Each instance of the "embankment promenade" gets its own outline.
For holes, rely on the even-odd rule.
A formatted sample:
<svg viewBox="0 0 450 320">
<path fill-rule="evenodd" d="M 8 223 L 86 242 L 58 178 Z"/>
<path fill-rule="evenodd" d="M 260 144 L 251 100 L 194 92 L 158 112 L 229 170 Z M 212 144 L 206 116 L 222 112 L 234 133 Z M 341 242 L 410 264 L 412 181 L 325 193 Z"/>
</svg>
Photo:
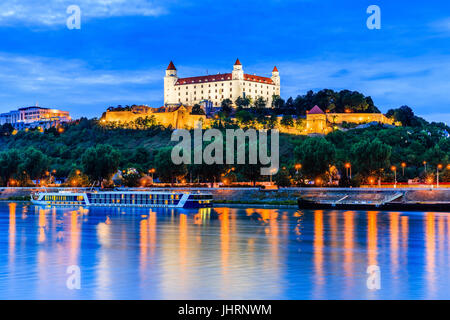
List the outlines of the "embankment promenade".
<svg viewBox="0 0 450 320">
<path fill-rule="evenodd" d="M 212 193 L 216 204 L 221 205 L 244 205 L 249 204 L 267 206 L 296 206 L 297 200 L 300 196 L 305 198 L 327 200 L 339 199 L 341 197 L 348 195 L 354 196 L 363 201 L 379 201 L 391 197 L 398 197 L 398 202 L 407 203 L 450 203 L 450 188 L 342 188 L 281 188 L 277 190 L 268 190 L 256 188 L 193 188 L 176 187 L 172 188 L 149 188 L 155 191 L 159 190 L 182 191 L 196 192 L 198 191 Z M 0 200 L 11 200 L 26 199 L 34 191 L 43 191 L 43 188 L 0 188 Z M 47 191 L 53 191 L 68 190 L 67 188 L 46 188 Z M 69 188 L 72 190 L 88 191 L 90 188 Z M 141 188 L 129 188 L 126 190 L 150 190 Z"/>
</svg>

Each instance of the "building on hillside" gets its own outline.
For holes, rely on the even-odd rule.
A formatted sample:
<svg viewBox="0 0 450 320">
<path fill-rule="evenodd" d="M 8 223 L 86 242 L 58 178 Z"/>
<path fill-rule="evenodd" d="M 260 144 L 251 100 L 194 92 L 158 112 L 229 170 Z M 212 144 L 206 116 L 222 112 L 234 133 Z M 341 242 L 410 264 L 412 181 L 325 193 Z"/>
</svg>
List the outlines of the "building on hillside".
<svg viewBox="0 0 450 320">
<path fill-rule="evenodd" d="M 388 118 L 384 115 L 380 113 L 326 113 L 322 110 L 316 105 L 307 113 L 306 118 L 306 130 L 307 134 L 327 134 L 333 130 L 333 126 L 338 125 L 342 125 L 343 123 L 347 123 L 362 124 L 366 123 L 375 122 L 392 125 L 393 121 Z"/>
<path fill-rule="evenodd" d="M 195 115 L 191 114 L 192 110 L 192 107 L 182 105 L 180 106 L 153 108 L 146 106 L 133 106 L 130 111 L 119 111 L 109 110 L 104 113 L 101 119 L 102 122 L 114 122 L 119 124 L 123 124 L 133 122 L 139 118 L 154 117 L 155 122 L 165 127 L 169 127 L 170 126 L 175 129 L 182 129 L 186 128 L 190 129 L 195 128 L 197 123 L 201 122 L 205 124 L 207 120 L 205 115 Z"/>
<path fill-rule="evenodd" d="M 229 99 L 234 102 L 239 97 L 247 97 L 255 100 L 261 96 L 266 102 L 266 107 L 272 107 L 272 100 L 274 95 L 280 96 L 280 76 L 277 67 L 274 67 L 271 78 L 247 74 L 244 72 L 241 62 L 237 59 L 231 73 L 191 77 L 187 78 L 179 78 L 175 65 L 171 61 L 168 67 L 164 79 L 164 102 L 166 106 L 177 105 L 194 105 L 206 101 L 210 101 L 214 107 L 219 107 L 224 99 Z"/>
<path fill-rule="evenodd" d="M 14 110 L 7 113 L 0 114 L 0 124 L 2 125 L 8 123 L 12 125 L 15 128 L 19 130 L 27 128 L 31 128 L 40 127 L 46 129 L 56 126 L 62 123 L 70 122 L 71 118 L 68 111 L 63 111 L 56 109 L 44 108 L 37 106 L 29 106 L 31 107 L 19 108 L 18 110 Z"/>
</svg>

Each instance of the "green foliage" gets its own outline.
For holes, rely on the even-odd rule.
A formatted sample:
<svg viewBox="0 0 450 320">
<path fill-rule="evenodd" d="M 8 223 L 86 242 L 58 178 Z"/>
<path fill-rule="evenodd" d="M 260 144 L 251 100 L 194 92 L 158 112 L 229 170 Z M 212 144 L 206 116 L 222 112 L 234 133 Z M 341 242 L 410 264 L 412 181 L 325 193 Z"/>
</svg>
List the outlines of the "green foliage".
<svg viewBox="0 0 450 320">
<path fill-rule="evenodd" d="M 314 180 L 316 177 L 325 173 L 329 170 L 329 166 L 333 164 L 335 160 L 336 152 L 334 145 L 329 142 L 324 138 L 320 137 L 315 137 L 313 138 L 306 139 L 303 143 L 296 147 L 294 152 L 296 161 L 302 164 L 303 168 L 302 170 L 306 176 Z"/>
<path fill-rule="evenodd" d="M 416 116 L 411 108 L 407 106 L 403 106 L 397 109 L 392 109 L 387 112 L 386 116 L 395 120 L 393 121 L 399 122 L 403 125 L 401 126 L 418 127 L 423 126 L 426 124 L 425 120 Z"/>
<path fill-rule="evenodd" d="M 371 140 L 367 139 L 363 139 L 355 144 L 351 147 L 349 162 L 354 162 L 355 167 L 359 173 L 365 177 L 372 175 L 376 175 L 379 176 L 381 172 L 381 169 L 385 168 L 389 166 L 392 149 L 391 147 L 382 142 L 378 139 Z"/>
<path fill-rule="evenodd" d="M 122 175 L 123 184 L 128 187 L 135 187 L 139 186 L 139 183 L 141 178 L 141 174 L 134 168 L 129 168 L 125 170 L 123 171 L 125 171 Z"/>
<path fill-rule="evenodd" d="M 161 181 L 164 182 L 174 183 L 176 179 L 182 180 L 186 176 L 187 172 L 187 168 L 185 164 L 178 165 L 174 165 L 171 158 L 172 148 L 170 147 L 165 147 L 158 150 L 155 157 L 156 168 L 156 172 Z"/>
<path fill-rule="evenodd" d="M 91 180 L 96 181 L 109 180 L 114 173 L 118 170 L 120 158 L 120 153 L 111 146 L 109 145 L 100 144 L 95 147 L 91 147 L 85 151 L 81 158 L 81 163 L 83 168 L 83 172 L 88 175 Z"/>
<path fill-rule="evenodd" d="M 232 101 L 229 99 L 224 99 L 221 103 L 221 112 L 227 117 L 229 117 L 232 112 Z"/>
<path fill-rule="evenodd" d="M 19 167 L 19 172 L 24 172 L 24 174 L 28 176 L 33 180 L 42 178 L 47 170 L 49 165 L 49 161 L 48 157 L 39 150 L 33 147 L 28 147 L 22 156 L 21 163 Z"/>
<path fill-rule="evenodd" d="M 292 116 L 290 115 L 283 115 L 283 116 L 280 122 L 281 125 L 288 128 L 294 126 L 294 121 Z"/>
<path fill-rule="evenodd" d="M 280 169 L 280 170 L 276 176 L 275 177 L 275 182 L 278 187 L 287 187 L 291 185 L 291 177 L 288 170 L 284 169 Z"/>
<path fill-rule="evenodd" d="M 12 149 L 13 150 L 8 150 L 4 152 L 0 153 L 0 174 L 1 180 L 5 185 L 13 177 L 17 174 L 20 166 L 21 156 L 18 150 Z"/>
<path fill-rule="evenodd" d="M 251 101 L 248 97 L 242 98 L 243 97 L 238 97 L 235 102 L 235 103 L 238 108 L 245 108 L 250 106 L 251 102 Z"/>
<path fill-rule="evenodd" d="M 245 127 L 250 125 L 254 119 L 254 117 L 251 112 L 250 112 L 246 110 L 241 110 L 236 112 L 236 118 L 238 122 L 240 125 Z"/>
<path fill-rule="evenodd" d="M 195 104 L 192 109 L 191 114 L 196 115 L 205 115 L 205 113 L 203 109 L 199 104 Z"/>
</svg>

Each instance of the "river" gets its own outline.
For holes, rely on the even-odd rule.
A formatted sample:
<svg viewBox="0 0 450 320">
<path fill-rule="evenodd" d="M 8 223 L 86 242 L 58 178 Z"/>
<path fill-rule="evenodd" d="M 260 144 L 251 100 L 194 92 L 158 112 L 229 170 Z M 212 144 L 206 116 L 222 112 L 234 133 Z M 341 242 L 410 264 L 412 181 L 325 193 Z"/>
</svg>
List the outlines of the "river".
<svg viewBox="0 0 450 320">
<path fill-rule="evenodd" d="M 116 208 L 69 208 L 41 207 L 18 203 L 0 203 L 0 299 L 450 299 L 450 215 L 446 213 L 424 213 L 341 211 L 300 211 L 293 209 L 219 208 L 184 211 L 172 209 Z M 367 272 L 369 266 L 378 270 L 376 281 Z"/>
</svg>

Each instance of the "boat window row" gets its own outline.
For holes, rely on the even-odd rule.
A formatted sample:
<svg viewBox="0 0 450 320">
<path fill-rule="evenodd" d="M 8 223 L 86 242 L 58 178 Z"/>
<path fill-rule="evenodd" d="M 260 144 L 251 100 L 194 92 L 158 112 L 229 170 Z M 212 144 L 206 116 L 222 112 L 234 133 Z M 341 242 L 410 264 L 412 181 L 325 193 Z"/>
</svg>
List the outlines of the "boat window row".
<svg viewBox="0 0 450 320">
<path fill-rule="evenodd" d="M 113 194 L 88 194 L 89 201 L 93 204 L 144 204 L 142 205 L 153 204 L 177 205 L 181 197 L 180 195 L 176 194 L 122 194 L 117 193 Z"/>
</svg>

